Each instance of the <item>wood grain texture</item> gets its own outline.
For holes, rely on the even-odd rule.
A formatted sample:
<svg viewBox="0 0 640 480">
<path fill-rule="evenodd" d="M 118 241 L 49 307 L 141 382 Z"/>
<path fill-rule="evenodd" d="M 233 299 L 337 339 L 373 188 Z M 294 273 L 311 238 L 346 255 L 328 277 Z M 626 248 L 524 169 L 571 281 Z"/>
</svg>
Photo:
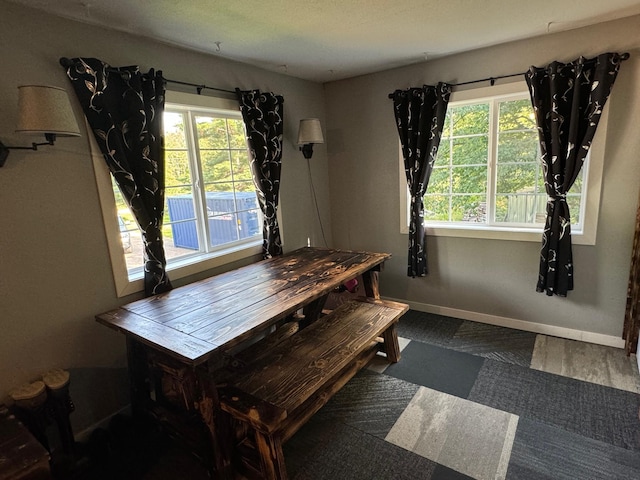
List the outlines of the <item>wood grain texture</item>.
<svg viewBox="0 0 640 480">
<path fill-rule="evenodd" d="M 247 291 L 228 299 L 214 308 L 225 310 L 217 315 L 202 311 L 196 312 L 188 319 L 192 324 L 207 325 L 190 334 L 195 337 L 212 343 L 232 346 L 253 335 L 257 332 L 295 312 L 300 308 L 326 295 L 339 285 L 373 267 L 382 259 L 376 254 L 327 251 L 328 255 L 319 261 L 300 264 L 299 274 L 284 283 L 271 284 Z"/>
<path fill-rule="evenodd" d="M 342 283 L 374 268 L 389 258 L 389 254 L 346 251 L 305 247 L 288 254 L 253 264 L 154 296 L 137 301 L 97 316 L 98 321 L 165 352 L 184 362 L 196 365 L 206 361 L 213 354 L 228 350 L 284 319 L 304 306 L 320 299 Z"/>
<path fill-rule="evenodd" d="M 377 352 L 377 345 L 373 343 L 369 347 L 352 360 L 346 367 L 305 402 L 287 417 L 287 421 L 284 424 L 281 431 L 282 442 L 284 443 L 288 440 L 316 413 L 345 385 L 363 368 L 374 358 Z"/>
<path fill-rule="evenodd" d="M 270 349 L 261 352 L 253 362 L 247 365 L 231 381 L 232 385 L 220 388 L 220 407 L 235 419 L 251 426 L 248 438 L 253 438 L 260 460 L 261 478 L 285 480 L 287 476 L 281 445 L 287 440 L 365 365 L 376 355 L 381 335 L 388 344 L 385 350 L 389 359 L 397 360 L 399 356 L 398 342 L 394 327 L 398 320 L 408 309 L 407 305 L 373 299 L 361 299 L 342 304 L 326 316 L 319 319 L 306 328 L 270 344 Z M 245 466 L 255 463 L 251 459 L 240 455 L 241 464 Z"/>
<path fill-rule="evenodd" d="M 185 363 L 194 365 L 204 362 L 208 356 L 218 346 L 188 335 L 147 319 L 121 308 L 96 316 L 98 322 L 123 333 L 130 337 L 175 357 Z"/>
<path fill-rule="evenodd" d="M 344 367 L 373 341 L 398 320 L 408 307 L 386 306 L 374 303 L 353 301 L 342 305 L 330 314 L 276 347 L 268 356 L 262 359 L 262 365 L 242 377 L 235 380 L 234 384 L 239 388 L 282 408 L 287 411 L 292 411 L 316 391 L 327 379 L 332 377 Z"/>
<path fill-rule="evenodd" d="M 278 435 L 266 435 L 256 430 L 255 435 L 255 441 L 261 463 L 261 469 L 265 478 L 270 479 L 287 480 L 288 477 L 283 453 L 281 440 Z"/>
<path fill-rule="evenodd" d="M 385 349 L 385 353 L 387 354 L 387 358 L 391 363 L 395 363 L 399 362 L 401 357 L 400 348 L 397 335 L 396 326 L 395 324 L 389 327 L 383 334 Z"/>
<path fill-rule="evenodd" d="M 281 408 L 243 391 L 232 385 L 228 385 L 219 389 L 219 398 L 223 409 L 229 413 L 236 419 L 247 423 L 255 428 L 267 433 L 275 432 L 280 427 L 287 417 L 287 412 Z"/>
<path fill-rule="evenodd" d="M 357 316 L 350 306 L 299 331 L 296 314 L 302 308 L 311 321 L 318 316 L 329 293 L 344 282 L 377 269 L 390 255 L 382 253 L 357 252 L 307 247 L 141 300 L 96 316 L 97 321 L 126 335 L 129 346 L 129 365 L 132 372 L 132 397 L 135 411 L 157 411 L 162 416 L 161 406 L 197 412 L 201 424 L 207 428 L 209 438 L 203 452 L 215 477 L 230 476 L 230 460 L 239 453 L 227 451 L 226 446 L 233 444 L 228 415 L 221 415 L 215 383 L 223 377 L 217 368 L 231 353 L 236 353 L 275 326 L 295 321 L 260 343 L 261 350 L 254 347 L 241 363 L 259 359 L 267 364 L 275 360 L 273 374 L 282 369 L 272 386 L 280 385 L 263 398 L 260 390 L 236 396 L 232 390 L 223 391 L 231 397 L 222 397 L 246 431 L 251 424 L 266 435 L 253 438 L 251 450 L 260 453 L 261 467 L 254 461 L 255 466 L 274 478 L 286 478 L 281 448 L 283 425 L 289 412 L 304 404 L 303 410 L 297 412 L 287 431 L 297 428 L 360 368 L 366 363 L 364 353 L 375 355 L 375 339 L 407 309 L 361 302 L 357 322 L 351 322 Z M 300 378 L 293 377 L 281 366 L 291 362 L 301 364 Z M 374 281 L 365 281 L 372 297 L 379 297 L 376 272 Z M 176 432 L 180 433 L 179 419 L 165 416 Z M 150 398 L 149 380 L 161 394 Z M 149 350 L 165 356 L 154 363 Z M 308 400 L 314 391 L 320 393 L 317 400 Z M 282 359 L 289 354 L 289 361 Z"/>
</svg>

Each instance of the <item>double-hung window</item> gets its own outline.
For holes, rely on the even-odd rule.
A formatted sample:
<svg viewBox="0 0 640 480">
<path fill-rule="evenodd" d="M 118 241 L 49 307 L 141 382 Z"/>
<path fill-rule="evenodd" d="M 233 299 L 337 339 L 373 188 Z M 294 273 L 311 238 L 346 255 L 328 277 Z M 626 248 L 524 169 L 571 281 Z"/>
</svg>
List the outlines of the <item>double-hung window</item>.
<svg viewBox="0 0 640 480">
<path fill-rule="evenodd" d="M 424 219 L 428 234 L 437 235 L 539 241 L 545 223 L 547 198 L 541 162 L 538 135 L 534 114 L 526 84 L 518 83 L 453 93 L 448 107 L 438 153 L 424 199 Z M 599 200 L 602 163 L 600 141 L 596 139 L 589 155 L 577 179 L 567 195 L 572 224 L 572 234 L 578 239 L 575 243 L 594 243 Z M 407 218 L 406 180 L 401 190 L 403 199 L 401 228 L 406 232 Z M 607 128 L 601 123 L 599 131 Z M 401 182 L 405 179 L 402 171 Z"/>
<path fill-rule="evenodd" d="M 173 92 L 167 92 L 164 115 L 165 173 L 165 204 L 163 224 L 163 236 L 169 276 L 173 279 L 260 253 L 262 244 L 262 217 L 251 173 L 244 126 L 237 102 L 218 98 Z M 105 225 L 112 235 L 119 235 L 120 244 L 116 248 L 110 240 L 111 257 L 118 291 L 122 295 L 141 289 L 132 285 L 142 278 L 144 265 L 142 237 L 134 218 L 123 199 L 116 184 L 111 180 L 111 201 L 115 201 L 118 226 L 105 218 Z M 125 270 L 121 269 L 123 257 Z"/>
</svg>

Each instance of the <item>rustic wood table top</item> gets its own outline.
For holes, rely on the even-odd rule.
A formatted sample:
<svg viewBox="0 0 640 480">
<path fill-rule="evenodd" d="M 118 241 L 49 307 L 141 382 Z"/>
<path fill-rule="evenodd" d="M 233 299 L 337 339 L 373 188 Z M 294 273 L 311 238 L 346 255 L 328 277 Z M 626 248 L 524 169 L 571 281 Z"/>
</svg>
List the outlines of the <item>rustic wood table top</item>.
<svg viewBox="0 0 640 480">
<path fill-rule="evenodd" d="M 100 323 L 117 330 L 134 339 L 166 353 L 184 363 L 195 366 L 208 360 L 212 355 L 224 352 L 253 336 L 312 302 L 321 298 L 346 281 L 375 269 L 391 256 L 384 253 L 361 252 L 305 247 L 284 255 L 259 262 L 128 304 L 117 309 L 95 316 Z"/>
</svg>

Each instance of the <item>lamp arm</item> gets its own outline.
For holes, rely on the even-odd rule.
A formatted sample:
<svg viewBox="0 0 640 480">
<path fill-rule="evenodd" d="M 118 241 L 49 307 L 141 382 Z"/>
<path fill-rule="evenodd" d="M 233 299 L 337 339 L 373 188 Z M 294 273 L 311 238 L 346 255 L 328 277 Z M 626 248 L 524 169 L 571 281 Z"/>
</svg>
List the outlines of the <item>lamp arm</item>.
<svg viewBox="0 0 640 480">
<path fill-rule="evenodd" d="M 37 143 L 35 142 L 30 145 L 32 146 L 5 146 L 0 140 L 0 167 L 4 166 L 10 150 L 16 149 L 23 150 L 38 150 L 38 146 L 49 145 L 54 145 L 56 137 L 56 134 L 49 133 L 45 133 L 46 142 Z"/>
</svg>

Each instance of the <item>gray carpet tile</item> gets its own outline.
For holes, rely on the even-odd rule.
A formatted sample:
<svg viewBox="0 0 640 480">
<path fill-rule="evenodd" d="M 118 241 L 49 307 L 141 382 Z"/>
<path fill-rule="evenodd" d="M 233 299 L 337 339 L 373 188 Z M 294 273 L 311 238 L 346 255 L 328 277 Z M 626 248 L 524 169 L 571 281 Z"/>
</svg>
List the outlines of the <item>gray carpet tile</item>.
<svg viewBox="0 0 640 480">
<path fill-rule="evenodd" d="M 438 464 L 432 474 L 429 480 L 472 480 L 472 478 L 464 474 L 451 469 L 442 465 Z M 417 480 L 423 477 L 416 477 Z"/>
<path fill-rule="evenodd" d="M 402 350 L 402 358 L 400 362 L 389 366 L 385 371 L 385 374 L 416 384 L 463 398 L 467 398 L 485 359 L 480 357 L 417 341 L 412 341 Z"/>
<path fill-rule="evenodd" d="M 455 333 L 462 324 L 463 320 L 439 315 L 426 313 L 413 310 L 409 310 L 400 320 L 398 324 L 398 335 L 412 340 L 416 340 L 442 346 L 448 346 Z"/>
<path fill-rule="evenodd" d="M 448 347 L 460 351 L 496 360 L 519 365 L 529 368 L 536 340 L 537 334 L 508 328 L 468 321 L 464 321 L 455 334 Z"/>
<path fill-rule="evenodd" d="M 640 395 L 621 390 L 491 360 L 486 360 L 468 397 L 472 401 L 486 405 L 530 419 L 540 421 L 583 436 L 619 447 L 640 452 L 640 423 L 637 418 L 640 405 Z"/>
<path fill-rule="evenodd" d="M 431 480 L 437 464 L 425 458 L 393 445 L 379 438 L 338 422 L 334 423 L 318 422 L 317 419 L 306 424 L 285 446 L 285 457 L 290 478 L 294 480 L 374 480 Z M 298 437 L 305 437 L 300 444 L 309 445 L 309 450 L 303 452 L 296 444 Z M 303 458 L 301 461 L 295 458 L 302 453 Z M 457 476 L 452 478 L 470 478 Z M 443 479 L 448 477 L 438 476 Z"/>
<path fill-rule="evenodd" d="M 538 335 L 536 341 L 531 362 L 530 368 L 560 375 L 597 384 L 625 390 L 636 393 L 640 393 L 640 385 L 636 355 L 626 356 L 624 349 L 542 335 Z"/>
<path fill-rule="evenodd" d="M 640 454 L 579 435 L 539 422 L 521 418 L 518 427 L 512 450 L 510 464 L 507 473 L 507 480 L 576 480 L 607 480 L 640 479 Z"/>
<path fill-rule="evenodd" d="M 483 357 L 529 367 L 537 335 L 534 333 L 438 315 L 410 310 L 401 319 L 398 326 L 398 332 L 399 336 Z"/>
<path fill-rule="evenodd" d="M 419 389 L 417 385 L 389 376 L 372 372 L 367 370 L 362 370 L 345 385 L 314 417 L 317 421 L 328 423 L 342 422 L 371 435 L 382 438 L 386 436 Z"/>
<path fill-rule="evenodd" d="M 429 459 L 479 480 L 496 480 L 505 478 L 518 421 L 518 416 L 425 387 L 421 387 L 408 406 L 390 431 L 385 440 Z"/>
</svg>

